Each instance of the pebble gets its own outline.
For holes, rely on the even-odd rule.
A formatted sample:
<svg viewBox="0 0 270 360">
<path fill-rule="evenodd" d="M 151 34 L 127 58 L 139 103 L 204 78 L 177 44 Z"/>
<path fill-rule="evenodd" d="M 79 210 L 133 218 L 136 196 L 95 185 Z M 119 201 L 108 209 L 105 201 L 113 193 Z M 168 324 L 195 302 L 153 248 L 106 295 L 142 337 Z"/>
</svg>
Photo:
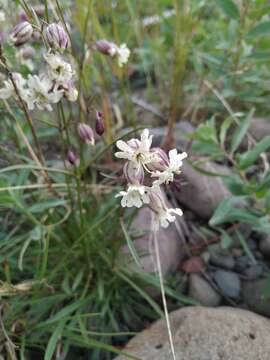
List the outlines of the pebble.
<svg viewBox="0 0 270 360">
<path fill-rule="evenodd" d="M 201 273 L 205 267 L 204 262 L 201 257 L 191 257 L 191 258 L 187 260 L 183 263 L 182 268 L 186 273 Z"/>
<path fill-rule="evenodd" d="M 263 271 L 263 268 L 261 264 L 258 264 L 254 265 L 245 269 L 243 273 L 247 278 L 249 280 L 254 280 L 258 278 L 262 275 Z"/>
<path fill-rule="evenodd" d="M 188 293 L 189 297 L 190 297 L 200 302 L 200 304 L 206 306 L 211 307 L 215 307 L 219 305 L 221 301 L 221 297 L 206 280 L 199 275 L 195 274 L 191 274 L 189 277 L 189 289 Z"/>
<path fill-rule="evenodd" d="M 241 257 L 243 254 L 243 250 L 239 248 L 233 248 L 232 251 L 232 255 L 236 258 Z"/>
<path fill-rule="evenodd" d="M 244 270 L 250 266 L 254 265 L 253 264 L 251 260 L 248 256 L 244 255 L 236 259 L 235 268 L 236 271 L 242 273 L 243 273 Z"/>
<path fill-rule="evenodd" d="M 270 236 L 266 236 L 261 239 L 260 238 L 259 246 L 261 253 L 266 257 L 270 257 Z"/>
<path fill-rule="evenodd" d="M 238 298 L 240 294 L 241 288 L 241 282 L 237 274 L 233 272 L 229 271 L 221 270 L 217 270 L 214 274 L 214 279 L 220 289 L 225 296 L 233 298 Z"/>
<path fill-rule="evenodd" d="M 225 268 L 226 269 L 233 269 L 235 265 L 235 261 L 232 255 L 225 255 L 221 253 L 215 252 L 211 252 L 210 258 L 210 262 L 214 265 Z"/>
<path fill-rule="evenodd" d="M 269 285 L 269 280 L 265 279 L 258 279 L 260 280 L 252 281 L 244 281 L 243 284 L 243 299 L 245 303 L 249 306 L 249 309 L 259 314 L 263 315 L 267 317 L 270 317 L 270 297 L 264 295 L 265 289 L 267 285 L 267 281 Z"/>
</svg>

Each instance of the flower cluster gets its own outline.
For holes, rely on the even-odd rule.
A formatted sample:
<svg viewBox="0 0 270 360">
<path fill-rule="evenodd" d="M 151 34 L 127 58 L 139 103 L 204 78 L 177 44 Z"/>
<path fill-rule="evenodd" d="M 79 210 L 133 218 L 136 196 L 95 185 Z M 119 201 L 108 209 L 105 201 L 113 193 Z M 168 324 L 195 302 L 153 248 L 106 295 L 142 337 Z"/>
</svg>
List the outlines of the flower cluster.
<svg viewBox="0 0 270 360">
<path fill-rule="evenodd" d="M 60 53 L 64 51 L 69 45 L 69 39 L 61 24 L 54 23 L 47 26 L 44 33 L 44 37 L 51 48 L 47 52 L 44 56 L 44 60 L 46 64 L 46 71 L 38 75 L 34 75 L 30 74 L 26 80 L 21 74 L 16 73 L 12 74 L 12 78 L 4 82 L 4 87 L 0 89 L 0 99 L 7 99 L 16 95 L 13 82 L 16 84 L 17 90 L 22 100 L 26 103 L 29 110 L 35 109 L 52 111 L 52 104 L 57 103 L 64 97 L 70 101 L 77 101 L 78 92 L 73 83 L 75 74 L 70 63 L 66 62 Z M 32 25 L 28 21 L 23 21 L 14 28 L 11 35 L 11 40 L 15 46 L 21 45 L 29 40 L 33 33 Z"/>
<path fill-rule="evenodd" d="M 128 62 L 128 60 L 130 55 L 130 51 L 126 44 L 122 44 L 118 47 L 115 43 L 104 40 L 98 40 L 96 43 L 96 47 L 98 51 L 105 55 L 107 55 L 113 58 L 115 57 L 117 58 L 118 66 L 121 67 Z"/>
<path fill-rule="evenodd" d="M 116 145 L 120 151 L 115 153 L 115 157 L 127 160 L 123 168 L 123 172 L 127 183 L 127 187 L 126 191 L 121 191 L 115 197 L 122 197 L 121 204 L 124 207 L 135 207 L 139 208 L 146 204 L 154 212 L 154 224 L 157 228 L 160 226 L 164 228 L 168 227 L 170 223 L 175 221 L 175 215 L 182 216 L 182 210 L 178 208 L 168 208 L 161 186 L 171 183 L 175 180 L 175 176 L 179 174 L 183 159 L 187 157 L 186 152 L 178 153 L 176 149 L 170 150 L 168 154 L 160 148 L 151 148 L 152 142 L 152 135 L 149 135 L 149 130 L 145 129 L 141 135 L 141 139 L 132 139 L 126 142 L 122 140 L 117 141 Z M 150 183 L 150 186 L 145 185 Z"/>
</svg>

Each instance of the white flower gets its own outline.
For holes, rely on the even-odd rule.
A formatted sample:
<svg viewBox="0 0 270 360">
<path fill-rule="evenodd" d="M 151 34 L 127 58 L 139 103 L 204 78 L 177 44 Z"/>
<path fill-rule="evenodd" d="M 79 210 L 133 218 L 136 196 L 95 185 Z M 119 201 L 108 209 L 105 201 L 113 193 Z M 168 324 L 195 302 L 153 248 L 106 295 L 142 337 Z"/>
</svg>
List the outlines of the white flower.
<svg viewBox="0 0 270 360">
<path fill-rule="evenodd" d="M 155 157 L 154 153 L 150 152 L 152 141 L 152 136 L 153 135 L 149 136 L 149 129 L 144 129 L 141 135 L 141 140 L 136 139 L 132 139 L 127 142 L 120 140 L 116 142 L 116 146 L 122 151 L 114 153 L 116 157 L 126 159 L 132 161 L 136 163 L 140 166 L 144 166 L 148 163 L 152 162 Z"/>
<path fill-rule="evenodd" d="M 65 84 L 65 86 L 63 86 L 64 94 L 67 99 L 72 102 L 75 102 L 77 100 L 78 96 L 78 91 L 72 83 L 73 82 L 68 82 L 70 83 Z"/>
<path fill-rule="evenodd" d="M 120 47 L 117 47 L 116 50 L 117 55 L 118 59 L 118 63 L 119 67 L 121 67 L 128 62 L 129 57 L 130 55 L 130 51 L 126 44 L 121 44 Z M 112 56 L 114 56 L 113 54 Z M 115 55 L 115 52 L 114 53 Z"/>
<path fill-rule="evenodd" d="M 187 157 L 187 153 L 185 152 L 181 153 L 177 153 L 177 149 L 174 149 L 169 151 L 169 162 L 168 166 L 166 166 L 164 171 L 159 171 L 153 172 L 151 176 L 154 177 L 159 177 L 157 178 L 159 179 L 154 181 L 153 185 L 160 185 L 164 183 L 167 184 L 173 181 L 174 179 L 174 175 L 176 174 L 180 174 L 180 168 L 183 164 L 182 160 L 186 158 Z"/>
<path fill-rule="evenodd" d="M 16 85 L 18 91 L 20 95 L 24 100 L 26 96 L 27 95 L 27 91 L 24 87 L 26 83 L 26 81 L 22 76 L 20 73 L 14 73 L 13 72 L 12 77 Z M 15 96 L 16 94 L 12 81 L 10 79 L 6 81 L 4 81 L 4 87 L 0 89 L 0 99 L 7 99 L 11 97 L 11 96 Z"/>
<path fill-rule="evenodd" d="M 157 225 L 161 225 L 161 227 L 166 228 L 168 227 L 170 223 L 174 222 L 176 220 L 176 216 L 172 215 L 174 214 L 180 216 L 184 215 L 183 214 L 182 210 L 179 208 L 169 208 L 159 213 L 156 217 Z"/>
<path fill-rule="evenodd" d="M 70 82 L 74 74 L 74 72 L 70 64 L 63 60 L 61 56 L 57 54 L 55 54 L 48 52 L 48 53 L 44 55 L 45 60 L 49 66 L 49 70 L 48 73 L 51 79 L 52 80 L 56 81 L 57 85 L 65 85 L 65 84 Z"/>
<path fill-rule="evenodd" d="M 123 207 L 131 207 L 135 206 L 135 207 L 139 208 L 144 204 L 148 204 L 150 201 L 149 195 L 147 190 L 145 186 L 141 185 L 129 185 L 127 191 L 121 191 L 115 196 L 117 197 L 122 196 L 121 205 Z"/>
<path fill-rule="evenodd" d="M 161 227 L 166 228 L 168 227 L 170 223 L 174 222 L 176 219 L 175 215 L 182 216 L 183 214 L 182 210 L 179 208 L 168 208 L 163 194 L 160 189 L 159 186 L 153 186 L 151 189 L 149 197 L 150 199 L 149 207 L 152 209 L 155 215 L 154 222 L 154 226 L 158 229 L 161 225 Z"/>
<path fill-rule="evenodd" d="M 54 89 L 51 79 L 45 76 L 40 77 L 36 75 L 29 75 L 28 80 L 29 94 L 26 100 L 29 110 L 33 110 L 35 106 L 41 110 L 45 110 L 52 111 L 52 106 L 50 104 L 59 102 L 63 95 L 63 91 L 61 91 Z"/>
</svg>

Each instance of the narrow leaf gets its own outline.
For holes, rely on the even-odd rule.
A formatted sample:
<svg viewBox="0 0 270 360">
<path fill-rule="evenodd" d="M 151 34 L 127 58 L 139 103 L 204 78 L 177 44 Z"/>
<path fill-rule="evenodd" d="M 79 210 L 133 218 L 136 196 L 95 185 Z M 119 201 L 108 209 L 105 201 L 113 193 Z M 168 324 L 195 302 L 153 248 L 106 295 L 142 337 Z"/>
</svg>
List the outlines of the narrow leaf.
<svg viewBox="0 0 270 360">
<path fill-rule="evenodd" d="M 256 109 L 252 108 L 249 113 L 244 120 L 240 126 L 238 126 L 233 135 L 231 143 L 231 152 L 232 154 L 237 150 L 241 143 L 248 130 L 249 127 L 255 110 Z"/>
<path fill-rule="evenodd" d="M 233 19 L 238 19 L 240 16 L 239 10 L 235 3 L 231 0 L 216 0 L 217 5 L 218 5 L 227 16 Z"/>
<path fill-rule="evenodd" d="M 261 23 L 257 25 L 252 29 L 251 29 L 247 35 L 247 37 L 251 38 L 255 37 L 264 36 L 270 34 L 270 21 L 266 21 L 266 22 Z"/>
<path fill-rule="evenodd" d="M 51 360 L 53 357 L 56 347 L 57 343 L 65 325 L 65 321 L 60 321 L 51 336 L 48 343 L 45 354 L 44 360 Z"/>
<path fill-rule="evenodd" d="M 239 168 L 241 169 L 245 169 L 254 164 L 261 154 L 262 153 L 269 149 L 270 145 L 270 135 L 269 135 L 264 138 L 258 143 L 250 150 L 241 156 L 239 162 Z"/>
</svg>

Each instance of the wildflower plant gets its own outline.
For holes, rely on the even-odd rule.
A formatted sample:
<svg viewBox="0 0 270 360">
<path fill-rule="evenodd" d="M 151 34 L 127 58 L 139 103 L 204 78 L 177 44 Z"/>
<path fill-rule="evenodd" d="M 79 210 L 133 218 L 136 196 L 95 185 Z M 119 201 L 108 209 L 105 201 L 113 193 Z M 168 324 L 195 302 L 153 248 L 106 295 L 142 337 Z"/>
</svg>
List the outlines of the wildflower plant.
<svg viewBox="0 0 270 360">
<path fill-rule="evenodd" d="M 106 136 L 108 132 L 114 135 L 106 112 L 100 111 L 106 96 L 98 102 L 90 100 L 84 72 L 84 66 L 92 52 L 98 52 L 107 60 L 111 59 L 123 74 L 131 52 L 125 43 L 118 45 L 111 41 L 94 39 L 91 44 L 86 44 L 85 36 L 81 41 L 81 50 L 78 57 L 74 48 L 69 25 L 57 0 L 55 6 L 30 6 L 24 1 L 19 1 L 21 11 L 13 28 L 8 23 L 0 49 L 1 82 L 0 94 L 6 131 L 10 134 L 12 152 L 3 145 L 3 157 L 6 167 L 0 170 L 0 211 L 7 211 L 7 218 L 1 225 L 0 240 L 5 233 L 5 238 L 0 245 L 3 263 L 0 294 L 5 301 L 0 309 L 0 315 L 4 320 L 3 352 L 14 359 L 18 348 L 23 356 L 28 357 L 32 350 L 32 345 L 38 347 L 47 360 L 55 355 L 74 356 L 74 347 L 83 348 L 92 359 L 99 359 L 105 354 L 122 352 L 112 345 L 117 334 L 126 337 L 132 335 L 122 323 L 127 324 L 132 331 L 142 322 L 132 311 L 133 306 L 141 307 L 149 320 L 164 315 L 158 305 L 143 289 L 150 281 L 129 272 L 118 261 L 123 243 L 128 238 L 124 220 L 128 219 L 119 205 L 118 196 L 123 207 L 149 207 L 153 213 L 153 234 L 161 226 L 165 228 L 176 219 L 175 215 L 182 215 L 182 210 L 168 208 L 162 188 L 173 182 L 180 172 L 185 153 L 178 154 L 176 150 L 170 151 L 168 155 L 160 148 L 152 148 L 152 137 L 147 129 L 142 132 L 141 138 L 124 141 L 121 136 L 115 143 L 119 150 L 114 156 L 126 160 L 123 170 L 128 187 L 115 196 L 115 177 L 101 176 L 102 165 L 106 167 L 106 156 L 116 141 Z M 47 139 L 48 134 L 53 134 L 46 147 L 43 138 Z M 161 280 L 163 297 L 165 301 L 164 287 Z M 130 302 L 125 301 L 128 292 Z M 12 10 L 18 10 L 12 3 Z M 61 166 L 56 165 L 61 158 Z M 5 11 L 5 17 L 11 15 Z"/>
</svg>

